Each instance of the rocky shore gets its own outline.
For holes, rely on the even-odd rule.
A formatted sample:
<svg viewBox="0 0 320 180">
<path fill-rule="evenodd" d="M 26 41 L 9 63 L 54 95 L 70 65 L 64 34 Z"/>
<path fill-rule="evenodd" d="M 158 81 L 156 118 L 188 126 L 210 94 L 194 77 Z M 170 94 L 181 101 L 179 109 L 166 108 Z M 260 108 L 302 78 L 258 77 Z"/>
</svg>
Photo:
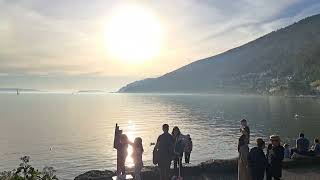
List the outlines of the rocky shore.
<svg viewBox="0 0 320 180">
<path fill-rule="evenodd" d="M 187 166 L 183 168 L 184 180 L 208 180 L 212 179 L 217 180 L 237 180 L 237 159 L 230 159 L 228 160 L 211 160 L 192 166 Z M 301 172 L 306 172 L 306 170 L 311 170 L 311 174 L 309 174 L 310 180 L 317 179 L 320 179 L 320 157 L 312 158 L 303 158 L 292 160 L 285 160 L 283 164 L 284 172 L 284 176 L 288 177 L 284 179 L 302 179 L 294 173 Z M 77 180 L 112 180 L 112 176 L 114 176 L 115 172 L 107 170 L 103 171 L 96 170 L 92 170 L 80 175 L 74 178 Z M 142 173 L 142 178 L 145 180 L 154 180 L 159 179 L 159 173 L 157 167 L 153 166 L 148 166 L 143 168 Z M 132 173 L 134 171 L 132 169 L 128 169 L 128 173 Z M 301 175 L 305 177 L 303 179 L 309 180 L 305 175 Z"/>
</svg>

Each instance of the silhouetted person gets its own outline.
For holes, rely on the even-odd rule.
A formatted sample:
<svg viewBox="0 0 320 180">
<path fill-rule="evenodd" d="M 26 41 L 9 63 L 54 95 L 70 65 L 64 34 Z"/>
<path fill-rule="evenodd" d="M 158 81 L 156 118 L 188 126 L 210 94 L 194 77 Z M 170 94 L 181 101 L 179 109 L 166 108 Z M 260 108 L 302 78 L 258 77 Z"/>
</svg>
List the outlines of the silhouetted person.
<svg viewBox="0 0 320 180">
<path fill-rule="evenodd" d="M 263 180 L 264 178 L 265 173 L 267 165 L 267 160 L 263 150 L 265 147 L 265 142 L 260 138 L 259 137 L 256 141 L 257 143 L 257 147 L 252 148 L 249 153 L 248 156 L 248 164 L 251 177 L 251 180 Z"/>
<path fill-rule="evenodd" d="M 240 122 L 241 125 L 240 130 L 240 132 L 242 128 L 243 129 L 247 132 L 247 142 L 248 140 L 247 144 L 250 144 L 250 128 L 249 127 L 246 119 L 242 119 Z"/>
<path fill-rule="evenodd" d="M 117 147 L 117 152 L 118 156 L 117 161 L 117 170 L 118 168 L 117 175 L 119 177 L 124 177 L 126 176 L 125 167 L 125 163 L 128 153 L 127 148 L 128 150 L 128 142 L 129 144 L 128 138 L 125 134 L 121 134 L 120 138 L 120 142 Z"/>
<path fill-rule="evenodd" d="M 308 155 L 310 142 L 309 141 L 307 138 L 306 139 L 304 133 L 300 133 L 299 136 L 299 137 L 296 141 L 296 148 L 292 149 L 292 154 L 295 153 L 297 153 L 303 155 Z"/>
<path fill-rule="evenodd" d="M 248 142 L 248 133 L 246 130 L 246 128 L 242 128 L 241 131 L 242 134 L 239 139 L 238 146 L 239 157 L 238 160 L 238 180 L 250 180 L 250 177 L 248 167 L 248 155 L 249 151 Z"/>
<path fill-rule="evenodd" d="M 134 143 L 132 145 L 133 149 L 132 156 L 134 164 L 134 179 L 137 180 L 141 180 L 141 171 L 143 166 L 142 155 L 144 151 L 142 143 L 142 139 L 140 137 L 136 137 L 138 138 L 135 138 Z"/>
<path fill-rule="evenodd" d="M 282 176 L 282 162 L 284 158 L 284 146 L 283 148 L 280 144 L 280 137 L 275 135 L 271 135 L 273 136 L 270 136 L 271 145 L 268 146 L 267 155 L 268 162 L 267 173 L 267 180 L 272 180 L 273 177 L 274 179 L 275 180 L 280 180 L 280 179 Z"/>
<path fill-rule="evenodd" d="M 179 175 L 178 164 L 181 172 L 182 168 L 182 160 L 184 149 L 184 139 L 182 135 L 181 134 L 180 129 L 176 126 L 173 128 L 172 135 L 174 139 L 174 167 L 175 175 L 178 176 L 180 176 Z"/>
<path fill-rule="evenodd" d="M 189 134 L 188 134 L 186 139 L 185 142 L 184 152 L 185 156 L 185 163 L 190 163 L 190 155 L 192 151 L 193 147 L 192 139 L 191 138 Z"/>
<path fill-rule="evenodd" d="M 163 133 L 158 137 L 157 142 L 155 148 L 158 154 L 157 155 L 157 162 L 159 166 L 160 170 L 160 180 L 168 180 L 169 178 L 170 167 L 173 154 L 173 150 L 174 142 L 173 138 L 171 134 L 169 134 L 169 126 L 168 124 L 164 124 L 162 127 Z"/>
</svg>

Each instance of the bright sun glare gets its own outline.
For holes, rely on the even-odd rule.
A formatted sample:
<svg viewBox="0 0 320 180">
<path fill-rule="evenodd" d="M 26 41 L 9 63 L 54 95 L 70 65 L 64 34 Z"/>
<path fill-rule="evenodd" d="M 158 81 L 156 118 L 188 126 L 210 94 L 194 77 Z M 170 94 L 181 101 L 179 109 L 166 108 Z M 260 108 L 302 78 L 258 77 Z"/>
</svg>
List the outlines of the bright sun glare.
<svg viewBox="0 0 320 180">
<path fill-rule="evenodd" d="M 128 6 L 124 6 L 114 11 L 107 25 L 106 34 L 106 41 L 108 53 L 110 55 L 115 59 L 124 61 L 127 63 L 141 63 L 151 59 L 159 53 L 161 46 L 162 37 L 161 28 L 159 23 L 153 14 L 149 12 L 145 9 L 141 7 L 133 5 Z"/>
</svg>

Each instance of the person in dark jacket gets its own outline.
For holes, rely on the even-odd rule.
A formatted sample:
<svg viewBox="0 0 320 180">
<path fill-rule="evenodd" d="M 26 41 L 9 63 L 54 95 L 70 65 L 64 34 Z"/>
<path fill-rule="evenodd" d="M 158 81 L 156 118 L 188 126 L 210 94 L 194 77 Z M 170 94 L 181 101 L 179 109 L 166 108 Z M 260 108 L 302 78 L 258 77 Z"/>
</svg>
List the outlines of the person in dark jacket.
<svg viewBox="0 0 320 180">
<path fill-rule="evenodd" d="M 175 175 L 178 176 L 179 176 L 179 173 L 178 166 L 179 164 L 180 171 L 181 173 L 182 169 L 182 160 L 184 149 L 184 140 L 183 136 L 180 131 L 180 129 L 176 126 L 173 128 L 172 135 L 174 139 L 174 167 Z"/>
<path fill-rule="evenodd" d="M 267 174 L 267 180 L 272 180 L 273 177 L 274 179 L 275 180 L 280 180 L 280 179 L 282 176 L 282 162 L 284 158 L 284 150 L 283 146 L 280 145 L 280 137 L 275 135 L 271 135 L 273 136 L 270 136 L 271 145 L 272 146 L 268 147 L 267 156 L 268 161 Z"/>
<path fill-rule="evenodd" d="M 251 177 L 251 180 L 263 180 L 267 165 L 267 160 L 263 150 L 265 147 L 265 143 L 262 138 L 258 138 L 256 141 L 257 143 L 257 147 L 252 148 L 249 153 L 248 156 L 248 164 Z"/>
<path fill-rule="evenodd" d="M 174 140 L 171 134 L 167 133 L 169 132 L 169 125 L 167 124 L 162 125 L 163 133 L 158 137 L 157 142 L 155 148 L 158 154 L 157 155 L 157 162 L 160 169 L 160 180 L 167 180 L 169 179 L 169 175 L 170 169 L 173 153 Z"/>
</svg>

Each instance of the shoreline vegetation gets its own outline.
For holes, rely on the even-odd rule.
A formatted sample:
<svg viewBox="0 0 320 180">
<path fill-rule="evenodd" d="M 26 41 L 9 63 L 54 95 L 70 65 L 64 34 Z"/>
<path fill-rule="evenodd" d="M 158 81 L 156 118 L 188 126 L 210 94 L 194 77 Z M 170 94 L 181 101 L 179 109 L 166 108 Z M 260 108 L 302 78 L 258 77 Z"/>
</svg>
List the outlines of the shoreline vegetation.
<svg viewBox="0 0 320 180">
<path fill-rule="evenodd" d="M 185 180 L 236 180 L 237 178 L 238 162 L 237 157 L 233 159 L 219 160 L 209 160 L 196 165 L 187 166 L 183 167 L 184 179 Z M 313 180 L 320 179 L 320 157 L 301 157 L 296 159 L 288 159 L 284 160 L 283 165 L 283 178 L 287 180 Z M 115 171 L 103 170 L 91 170 L 80 175 L 74 178 L 74 180 L 112 180 L 112 176 L 116 175 Z M 159 174 L 158 170 L 156 166 L 145 166 L 142 171 L 141 175 L 144 180 L 148 180 L 159 179 Z M 128 174 L 133 174 L 133 169 L 128 168 Z M 171 169 L 171 174 L 173 173 L 173 169 Z"/>
</svg>

